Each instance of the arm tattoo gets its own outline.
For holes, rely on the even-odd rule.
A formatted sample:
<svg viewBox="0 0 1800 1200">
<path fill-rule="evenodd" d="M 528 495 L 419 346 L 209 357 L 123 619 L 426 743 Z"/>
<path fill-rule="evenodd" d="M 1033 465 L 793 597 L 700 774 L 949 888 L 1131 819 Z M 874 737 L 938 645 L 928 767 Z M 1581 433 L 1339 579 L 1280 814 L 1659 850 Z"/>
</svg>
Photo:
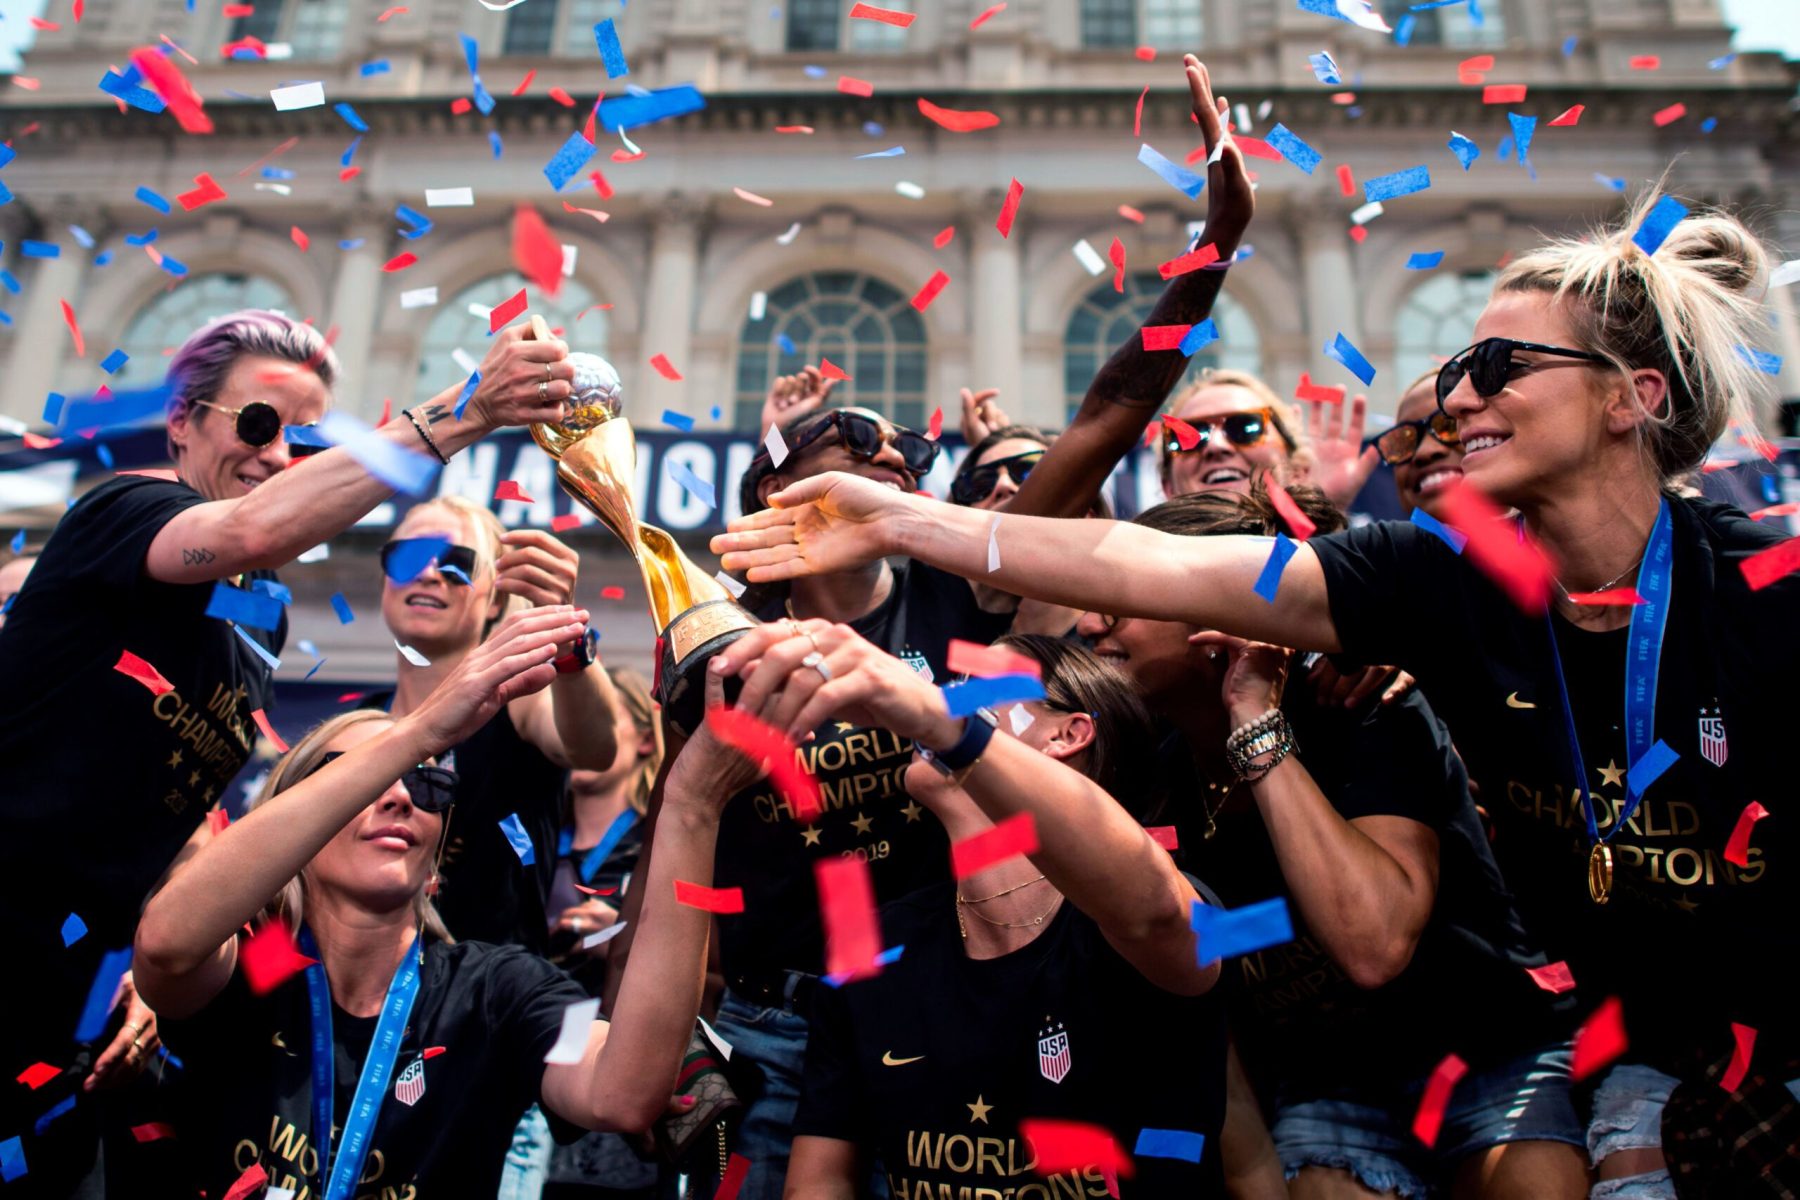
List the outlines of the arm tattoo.
<svg viewBox="0 0 1800 1200">
<path fill-rule="evenodd" d="M 216 558 L 214 552 L 204 548 L 193 548 L 191 549 L 183 549 L 182 554 L 183 565 L 205 565 L 214 562 Z"/>
<path fill-rule="evenodd" d="M 451 418 L 452 410 L 440 404 L 428 403 L 416 407 L 411 410 L 415 416 L 421 417 L 427 425 L 435 425 Z"/>
</svg>

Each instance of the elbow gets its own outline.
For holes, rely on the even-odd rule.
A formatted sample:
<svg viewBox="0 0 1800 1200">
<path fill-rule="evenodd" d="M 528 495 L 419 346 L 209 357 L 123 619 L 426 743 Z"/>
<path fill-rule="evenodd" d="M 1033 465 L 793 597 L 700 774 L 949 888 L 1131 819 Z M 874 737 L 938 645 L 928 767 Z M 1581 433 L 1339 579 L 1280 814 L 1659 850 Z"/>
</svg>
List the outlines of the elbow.
<svg viewBox="0 0 1800 1200">
<path fill-rule="evenodd" d="M 292 556 L 278 530 L 270 528 L 266 523 L 246 518 L 238 506 L 225 530 L 229 559 L 240 569 L 275 569 L 287 564 Z"/>
<path fill-rule="evenodd" d="M 585 1125 L 594 1130 L 631 1136 L 648 1134 L 657 1120 L 669 1110 L 668 1097 L 612 1095 L 599 1100 L 589 1113 Z"/>
<path fill-rule="evenodd" d="M 1355 986 L 1364 990 L 1372 990 L 1382 987 L 1396 979 L 1409 965 L 1417 944 L 1417 935 L 1412 933 L 1395 933 L 1384 941 L 1359 948 L 1341 963 L 1346 975 Z"/>
</svg>

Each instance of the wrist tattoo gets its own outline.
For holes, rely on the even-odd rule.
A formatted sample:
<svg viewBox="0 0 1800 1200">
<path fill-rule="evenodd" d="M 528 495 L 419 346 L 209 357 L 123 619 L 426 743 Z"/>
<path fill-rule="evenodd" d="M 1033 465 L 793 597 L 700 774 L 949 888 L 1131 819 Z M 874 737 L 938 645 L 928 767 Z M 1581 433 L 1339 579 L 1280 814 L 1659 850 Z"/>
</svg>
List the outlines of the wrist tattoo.
<svg viewBox="0 0 1800 1200">
<path fill-rule="evenodd" d="M 183 565 L 205 565 L 214 562 L 216 558 L 215 553 L 205 548 L 182 549 L 182 557 Z"/>
<path fill-rule="evenodd" d="M 435 425 L 451 418 L 453 411 L 443 405 L 432 403 L 427 403 L 410 410 L 417 416 L 423 419 L 427 425 Z"/>
</svg>

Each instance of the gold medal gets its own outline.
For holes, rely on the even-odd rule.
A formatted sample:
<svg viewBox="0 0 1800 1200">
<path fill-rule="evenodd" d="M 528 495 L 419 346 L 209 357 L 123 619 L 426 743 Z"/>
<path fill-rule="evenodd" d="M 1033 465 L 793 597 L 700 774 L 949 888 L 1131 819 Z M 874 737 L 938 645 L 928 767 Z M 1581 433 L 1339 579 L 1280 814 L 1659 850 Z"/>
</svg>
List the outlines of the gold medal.
<svg viewBox="0 0 1800 1200">
<path fill-rule="evenodd" d="M 1591 850 L 1587 866 L 1587 882 L 1590 896 L 1596 904 L 1605 905 L 1609 900 L 1613 877 L 1613 863 L 1610 847 L 1603 842 L 1596 842 Z"/>
</svg>

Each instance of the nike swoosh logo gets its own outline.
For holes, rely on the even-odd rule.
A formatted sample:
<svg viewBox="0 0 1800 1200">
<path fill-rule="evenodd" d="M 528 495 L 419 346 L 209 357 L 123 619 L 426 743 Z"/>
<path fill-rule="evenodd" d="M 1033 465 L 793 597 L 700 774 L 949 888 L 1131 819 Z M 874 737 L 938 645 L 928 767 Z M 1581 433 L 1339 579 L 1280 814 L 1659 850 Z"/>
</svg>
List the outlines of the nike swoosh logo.
<svg viewBox="0 0 1800 1200">
<path fill-rule="evenodd" d="M 886 1051 L 881 1060 L 884 1066 L 893 1067 L 906 1065 L 924 1060 L 924 1055 L 907 1058 L 898 1058 L 893 1057 L 892 1051 Z"/>
<path fill-rule="evenodd" d="M 1521 701 L 1518 697 L 1518 693 L 1515 691 L 1507 696 L 1505 702 L 1508 707 L 1518 709 L 1534 709 L 1538 706 L 1533 702 Z"/>
</svg>

